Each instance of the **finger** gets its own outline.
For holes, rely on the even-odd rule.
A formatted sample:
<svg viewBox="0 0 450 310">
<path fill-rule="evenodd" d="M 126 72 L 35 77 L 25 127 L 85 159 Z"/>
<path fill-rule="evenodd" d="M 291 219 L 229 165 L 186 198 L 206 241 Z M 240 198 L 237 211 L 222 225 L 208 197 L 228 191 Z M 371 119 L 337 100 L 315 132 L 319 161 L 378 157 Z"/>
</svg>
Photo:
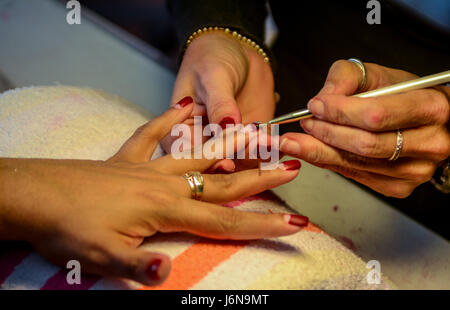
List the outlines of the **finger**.
<svg viewBox="0 0 450 310">
<path fill-rule="evenodd" d="M 361 156 L 375 158 L 383 158 L 385 159 L 390 157 L 396 144 L 396 132 L 378 133 L 374 133 L 353 127 L 338 125 L 312 118 L 299 121 L 304 131 L 321 141 L 336 148 L 348 151 Z M 406 149 L 405 147 L 401 153 L 405 154 Z"/>
<path fill-rule="evenodd" d="M 334 148 L 311 136 L 303 134 L 288 133 L 282 136 L 280 147 L 281 151 L 289 155 L 306 161 L 317 166 L 324 166 L 322 165 L 342 167 L 342 169 L 359 170 L 397 178 L 413 180 L 423 182 L 430 179 L 436 169 L 436 165 L 432 161 L 424 160 L 416 160 L 408 158 L 402 158 L 392 163 L 386 159 L 368 158 Z"/>
<path fill-rule="evenodd" d="M 108 257 L 108 258 L 97 267 L 102 275 L 130 279 L 141 283 L 145 285 L 156 285 L 161 283 L 166 279 L 170 272 L 171 263 L 170 262 L 170 258 L 166 255 L 128 246 L 119 242 L 115 242 L 109 246 L 106 252 Z"/>
<path fill-rule="evenodd" d="M 181 123 L 187 119 L 192 111 L 193 105 L 193 101 L 191 97 L 185 97 L 179 101 L 179 103 L 165 112 L 160 116 L 150 121 L 136 130 L 133 135 L 110 160 L 117 161 L 125 161 L 133 163 L 145 162 L 149 160 L 155 149 L 159 141 L 171 131 L 174 126 Z"/>
<path fill-rule="evenodd" d="M 314 97 L 308 104 L 308 108 L 313 114 L 317 118 L 338 124 L 352 126 L 375 132 L 395 130 L 401 128 L 409 128 L 431 124 L 445 124 L 449 118 L 449 105 L 446 97 L 440 92 L 430 89 L 417 90 L 395 95 L 389 95 L 373 98 L 367 98 L 347 97 L 339 95 L 322 95 Z"/>
<path fill-rule="evenodd" d="M 404 198 L 408 197 L 417 186 L 423 182 L 400 179 L 391 177 L 353 169 L 349 169 L 341 166 L 323 165 L 322 168 L 328 169 L 339 173 L 348 178 L 351 178 L 359 183 L 363 184 L 376 191 L 386 196 L 398 198 Z"/>
<path fill-rule="evenodd" d="M 309 119 L 300 121 L 301 126 L 306 132 L 325 143 L 329 145 L 364 157 L 379 158 L 388 158 L 392 156 L 397 142 L 397 132 L 392 132 L 374 133 L 352 127 L 338 125 L 314 119 Z M 438 126 L 426 126 L 402 131 L 403 137 L 403 145 L 400 157 L 409 157 L 435 161 L 439 161 L 447 158 L 450 151 L 450 136 L 448 132 L 444 127 Z"/>
<path fill-rule="evenodd" d="M 158 209 L 158 230 L 162 232 L 177 232 L 182 231 L 210 238 L 219 239 L 226 239 L 243 240 L 276 237 L 295 233 L 308 224 L 308 218 L 303 216 L 290 214 L 265 214 L 239 211 L 229 208 L 185 198 L 179 198 L 176 203 L 170 204 L 167 207 Z"/>
<path fill-rule="evenodd" d="M 241 124 L 241 115 L 235 99 L 235 93 L 239 90 L 235 89 L 235 84 L 230 77 L 230 71 L 225 67 L 220 66 L 206 71 L 201 74 L 197 75 L 195 87 L 196 95 L 201 102 L 205 104 L 208 116 L 209 123 L 218 124 L 225 129 L 228 124 Z"/>
<path fill-rule="evenodd" d="M 217 128 L 218 134 L 204 144 L 198 146 L 188 152 L 173 152 L 169 155 L 154 160 L 149 164 L 156 170 L 166 173 L 180 174 L 193 170 L 202 172 L 211 167 L 218 162 L 226 158 L 231 159 L 237 157 L 236 153 L 245 152 L 247 145 L 257 137 L 256 127 L 253 125 L 244 127 L 240 126 L 223 131 L 219 128 Z"/>
<path fill-rule="evenodd" d="M 298 175 L 300 167 L 300 161 L 293 160 L 274 165 L 274 169 L 266 170 L 252 169 L 229 174 L 203 174 L 204 186 L 202 200 L 210 202 L 219 203 L 234 201 L 244 197 L 250 196 L 289 182 Z M 182 177 L 178 177 L 176 182 L 171 183 L 172 191 L 186 198 L 191 198 L 191 191 L 188 182 Z"/>
<path fill-rule="evenodd" d="M 196 146 L 195 145 L 206 141 L 207 137 L 203 137 L 198 142 L 194 138 L 194 125 L 199 126 L 204 126 L 207 122 L 207 114 L 205 105 L 199 102 L 198 98 L 195 98 L 194 79 L 191 74 L 190 74 L 182 67 L 179 72 L 177 76 L 173 90 L 171 102 L 170 106 L 175 106 L 180 98 L 184 98 L 186 96 L 194 96 L 194 106 L 192 111 L 190 117 L 185 120 L 182 124 L 189 126 L 190 132 L 189 137 L 186 138 L 191 141 L 190 142 L 191 147 Z M 161 140 L 161 144 L 166 153 L 171 153 L 172 144 L 181 137 L 177 135 L 168 134 Z M 200 124 L 196 123 L 196 117 L 202 117 Z"/>
<path fill-rule="evenodd" d="M 363 79 L 363 74 L 361 69 L 354 63 L 347 60 L 338 60 L 332 64 L 329 71 L 325 82 L 323 88 L 319 91 L 318 95 L 329 94 L 337 94 L 349 96 L 357 92 L 357 91 L 362 92 L 383 87 L 416 78 L 418 77 L 405 71 L 389 68 L 375 64 L 369 63 L 364 63 L 366 70 L 366 82 L 364 88 L 359 89 Z"/>
</svg>

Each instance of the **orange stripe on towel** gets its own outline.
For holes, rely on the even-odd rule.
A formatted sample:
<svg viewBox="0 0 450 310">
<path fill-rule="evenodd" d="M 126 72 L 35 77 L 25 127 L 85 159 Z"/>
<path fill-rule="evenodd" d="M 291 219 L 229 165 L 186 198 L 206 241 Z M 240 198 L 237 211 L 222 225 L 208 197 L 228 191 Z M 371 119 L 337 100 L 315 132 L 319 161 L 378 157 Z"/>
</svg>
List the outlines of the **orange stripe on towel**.
<svg viewBox="0 0 450 310">
<path fill-rule="evenodd" d="M 158 286 L 144 286 L 139 289 L 145 290 L 185 290 L 190 288 L 200 281 L 212 270 L 248 244 L 250 241 L 229 241 L 209 240 L 206 239 L 194 244 L 172 260 L 172 267 L 169 275 L 165 282 Z"/>
</svg>

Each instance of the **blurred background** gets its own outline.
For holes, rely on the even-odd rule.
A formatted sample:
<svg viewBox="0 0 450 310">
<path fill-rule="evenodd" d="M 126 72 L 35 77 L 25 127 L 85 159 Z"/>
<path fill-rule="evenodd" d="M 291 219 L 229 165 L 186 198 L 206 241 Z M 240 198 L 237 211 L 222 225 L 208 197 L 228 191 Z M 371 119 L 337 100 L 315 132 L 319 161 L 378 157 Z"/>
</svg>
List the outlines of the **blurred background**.
<svg viewBox="0 0 450 310">
<path fill-rule="evenodd" d="M 80 0 L 82 7 L 86 7 L 135 36 L 161 51 L 175 63 L 179 50 L 177 45 L 175 33 L 172 27 L 166 1 L 167 0 Z"/>
</svg>

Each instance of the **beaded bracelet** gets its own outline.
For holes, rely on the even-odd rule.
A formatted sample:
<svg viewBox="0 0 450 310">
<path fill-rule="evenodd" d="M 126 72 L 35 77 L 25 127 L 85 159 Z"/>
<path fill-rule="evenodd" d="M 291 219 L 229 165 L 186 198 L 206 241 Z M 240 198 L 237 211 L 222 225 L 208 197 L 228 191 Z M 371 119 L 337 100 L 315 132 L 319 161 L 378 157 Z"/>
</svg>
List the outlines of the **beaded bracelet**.
<svg viewBox="0 0 450 310">
<path fill-rule="evenodd" d="M 186 48 L 191 44 L 193 40 L 202 34 L 210 32 L 219 31 L 229 34 L 234 38 L 244 43 L 245 43 L 254 49 L 255 49 L 258 54 L 263 57 L 263 59 L 265 63 L 269 63 L 270 61 L 268 56 L 264 50 L 257 43 L 251 39 L 244 36 L 243 36 L 236 31 L 232 31 L 228 28 L 219 27 L 215 26 L 217 27 L 204 27 L 203 29 L 199 29 L 196 31 L 190 36 L 186 42 Z"/>
</svg>

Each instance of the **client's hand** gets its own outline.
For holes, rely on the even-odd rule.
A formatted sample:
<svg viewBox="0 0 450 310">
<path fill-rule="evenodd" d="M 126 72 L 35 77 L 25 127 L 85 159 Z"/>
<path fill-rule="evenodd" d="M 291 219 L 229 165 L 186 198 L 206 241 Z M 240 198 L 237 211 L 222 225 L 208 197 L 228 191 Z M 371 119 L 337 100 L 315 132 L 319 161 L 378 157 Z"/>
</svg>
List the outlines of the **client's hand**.
<svg viewBox="0 0 450 310">
<path fill-rule="evenodd" d="M 309 110 L 314 114 L 315 118 L 301 121 L 301 126 L 310 135 L 291 133 L 284 135 L 281 140 L 281 151 L 309 162 L 317 166 L 333 170 L 357 181 L 387 196 L 406 197 L 420 184 L 429 180 L 440 163 L 450 156 L 450 136 L 448 127 L 450 87 L 438 87 L 373 98 L 363 98 L 348 97 L 356 92 L 363 76 L 359 67 L 354 63 L 342 60 L 334 63 L 330 70 L 323 89 L 308 103 Z M 413 74 L 366 62 L 367 82 L 361 92 L 375 89 L 416 78 Z M 402 129 L 404 141 L 399 160 L 394 161 L 386 160 L 393 154 L 396 145 L 397 129 Z"/>
<path fill-rule="evenodd" d="M 224 33 L 216 32 L 202 35 L 193 40 L 187 49 L 180 67 L 174 87 L 172 97 L 172 106 L 187 96 L 194 97 L 195 107 L 191 116 L 185 123 L 193 127 L 193 116 L 203 116 L 203 125 L 210 124 L 220 124 L 223 128 L 228 124 L 246 124 L 256 121 L 267 121 L 271 119 L 275 111 L 274 81 L 271 68 L 254 49 Z M 212 170 L 218 167 L 226 171 L 235 171 L 234 163 L 230 159 L 219 162 Z M 169 154 L 174 138 L 167 136 L 162 142 L 163 148 Z"/>
<path fill-rule="evenodd" d="M 65 266 L 68 261 L 74 259 L 80 261 L 82 271 L 107 276 L 124 277 L 149 285 L 158 284 L 166 278 L 170 269 L 170 259 L 165 255 L 146 251 L 138 248 L 145 238 L 160 232 L 185 232 L 218 239 L 252 239 L 287 235 L 300 231 L 300 226 L 307 225 L 307 218 L 298 215 L 280 214 L 262 214 L 243 212 L 220 206 L 213 203 L 230 201 L 265 190 L 290 181 L 298 174 L 299 165 L 295 163 L 281 164 L 277 170 L 265 171 L 259 177 L 257 169 L 226 175 L 204 175 L 205 188 L 202 202 L 190 199 L 190 187 L 182 175 L 189 170 L 203 171 L 215 163 L 216 159 L 176 160 L 169 155 L 152 161 L 148 161 L 159 140 L 169 132 L 173 125 L 183 122 L 192 113 L 193 104 L 184 107 L 177 106 L 170 109 L 161 116 L 139 128 L 114 156 L 107 161 L 26 159 L 0 159 L 0 239 L 29 241 L 37 251 L 54 263 Z"/>
</svg>

